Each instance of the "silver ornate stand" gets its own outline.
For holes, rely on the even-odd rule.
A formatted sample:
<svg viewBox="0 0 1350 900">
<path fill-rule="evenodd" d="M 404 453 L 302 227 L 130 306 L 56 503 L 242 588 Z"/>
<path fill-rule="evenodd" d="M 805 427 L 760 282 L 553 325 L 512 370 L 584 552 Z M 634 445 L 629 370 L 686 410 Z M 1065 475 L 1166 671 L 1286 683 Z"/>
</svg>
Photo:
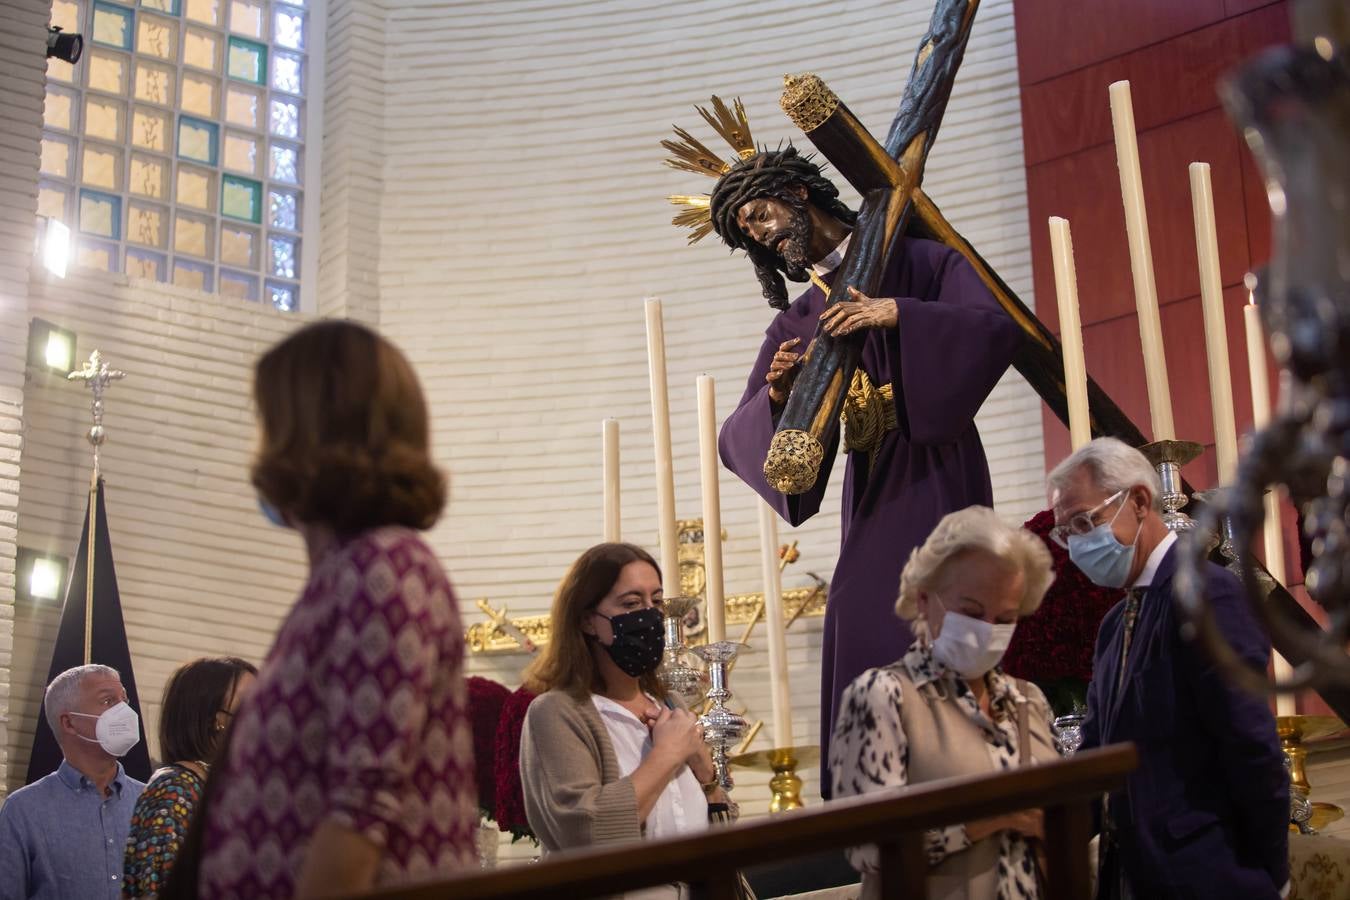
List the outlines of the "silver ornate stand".
<svg viewBox="0 0 1350 900">
<path fill-rule="evenodd" d="M 733 695 L 727 686 L 728 669 L 742 646 L 736 642 L 724 640 L 698 648 L 694 651 L 707 663 L 710 686 L 706 696 L 710 705 L 699 721 L 704 729 L 704 739 L 710 745 L 718 781 L 722 788 L 729 791 L 734 785 L 729 768 L 729 753 L 745 732 L 748 723 L 744 717 L 727 708 L 726 703 Z"/>
<path fill-rule="evenodd" d="M 1191 531 L 1196 527 L 1194 521 L 1180 510 L 1189 502 L 1182 488 L 1181 467 L 1199 457 L 1203 451 L 1202 445 L 1191 441 L 1161 440 L 1145 445 L 1139 449 L 1158 471 L 1161 481 L 1162 491 L 1160 499 L 1164 509 L 1162 518 L 1169 531 L 1180 533 Z"/>
<path fill-rule="evenodd" d="M 680 698 L 687 704 L 691 704 L 699 698 L 705 683 L 705 675 L 685 642 L 684 631 L 684 619 L 688 612 L 697 605 L 697 597 L 675 597 L 666 599 L 663 605 L 664 619 L 664 645 L 663 660 L 657 672 L 657 676 L 666 690 Z"/>
</svg>

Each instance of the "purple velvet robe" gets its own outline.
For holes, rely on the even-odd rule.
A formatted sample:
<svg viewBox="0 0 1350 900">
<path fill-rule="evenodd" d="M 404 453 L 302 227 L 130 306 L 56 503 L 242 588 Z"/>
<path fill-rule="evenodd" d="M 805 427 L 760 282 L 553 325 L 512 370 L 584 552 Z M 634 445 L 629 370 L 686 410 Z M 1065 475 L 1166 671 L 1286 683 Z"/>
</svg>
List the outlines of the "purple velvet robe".
<svg viewBox="0 0 1350 900">
<path fill-rule="evenodd" d="M 860 364 L 875 386 L 892 384 L 899 427 L 888 432 L 871 460 L 866 452 L 849 451 L 844 479 L 841 548 L 829 590 L 822 651 L 821 726 L 822 768 L 827 764 L 829 739 L 841 693 L 862 671 L 898 660 L 913 640 L 909 627 L 894 614 L 900 573 L 912 550 L 924 541 L 944 514 L 975 504 L 993 505 L 987 461 L 972 418 L 1007 368 L 1024 335 L 957 252 L 935 242 L 906 237 L 895 252 L 876 296 L 897 298 L 898 327 L 867 331 Z M 771 322 L 737 410 L 723 424 L 718 445 L 723 463 L 763 497 L 793 527 L 818 512 L 838 445 L 828 447 L 819 477 L 810 491 L 791 497 L 769 487 L 761 470 L 776 426 L 764 376 L 780 343 L 798 336 L 803 351 L 814 334 L 827 297 L 814 285 Z M 828 798 L 829 777 L 821 777 L 822 793 Z"/>
</svg>

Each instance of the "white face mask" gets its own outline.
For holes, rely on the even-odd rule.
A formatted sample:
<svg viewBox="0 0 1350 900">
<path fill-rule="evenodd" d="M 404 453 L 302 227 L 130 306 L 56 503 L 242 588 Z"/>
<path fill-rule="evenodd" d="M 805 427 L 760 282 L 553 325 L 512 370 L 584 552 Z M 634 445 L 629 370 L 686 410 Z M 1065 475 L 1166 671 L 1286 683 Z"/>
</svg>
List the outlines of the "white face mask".
<svg viewBox="0 0 1350 900">
<path fill-rule="evenodd" d="M 95 733 L 97 737 L 93 739 L 78 735 L 81 739 L 98 744 L 111 756 L 120 758 L 130 751 L 139 741 L 139 716 L 126 702 L 121 702 L 97 716 L 81 713 L 71 712 L 70 715 L 96 719 Z"/>
<path fill-rule="evenodd" d="M 972 679 L 983 676 L 999 663 L 1008 648 L 1015 629 L 1015 624 L 993 624 L 958 613 L 947 611 L 944 616 L 940 631 L 933 645 L 934 659 L 965 678 Z"/>
</svg>

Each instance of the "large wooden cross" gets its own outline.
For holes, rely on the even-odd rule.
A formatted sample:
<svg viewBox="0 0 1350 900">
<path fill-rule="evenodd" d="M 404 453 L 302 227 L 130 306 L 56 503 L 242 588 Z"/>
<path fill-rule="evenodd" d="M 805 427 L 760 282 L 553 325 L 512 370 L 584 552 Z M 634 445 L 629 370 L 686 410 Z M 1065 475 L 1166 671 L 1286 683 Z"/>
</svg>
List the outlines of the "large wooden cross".
<svg viewBox="0 0 1350 900">
<path fill-rule="evenodd" d="M 923 37 L 895 119 L 884 144 L 879 143 L 816 75 L 788 76 L 781 102 L 784 111 L 863 198 L 852 240 L 830 290 L 827 306 L 845 298 L 848 286 L 874 296 L 888 260 L 913 217 L 917 226 L 910 229 L 959 251 L 1026 337 L 1012 364 L 1066 426 L 1068 418 L 1062 350 L 1058 340 L 946 218 L 921 188 L 924 165 L 937 133 L 972 27 L 979 0 L 938 0 L 927 32 Z M 813 483 L 825 448 L 833 445 L 833 434 L 861 348 L 861 334 L 835 338 L 818 328 L 780 419 L 764 472 L 770 483 L 786 493 L 800 493 Z M 1088 379 L 1092 436 L 1113 436 L 1137 448 L 1146 442 L 1141 431 L 1098 384 Z M 1291 620 L 1309 630 L 1321 628 L 1279 584 L 1267 599 Z M 1344 721 L 1350 721 L 1350 690 L 1325 686 L 1320 695 Z M 1296 666 L 1305 660 L 1299 647 L 1276 647 Z"/>
</svg>

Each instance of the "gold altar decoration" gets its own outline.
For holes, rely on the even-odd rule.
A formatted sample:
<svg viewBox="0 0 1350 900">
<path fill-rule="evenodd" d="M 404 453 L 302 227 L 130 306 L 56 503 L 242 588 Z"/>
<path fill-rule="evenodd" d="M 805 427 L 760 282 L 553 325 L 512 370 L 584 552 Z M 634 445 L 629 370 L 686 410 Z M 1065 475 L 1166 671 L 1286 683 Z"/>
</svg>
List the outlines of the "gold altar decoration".
<svg viewBox="0 0 1350 900">
<path fill-rule="evenodd" d="M 1309 798 L 1311 789 L 1306 770 L 1307 749 L 1302 742 L 1331 736 L 1345 730 L 1347 725 L 1335 716 L 1318 716 L 1297 715 L 1276 717 L 1277 731 L 1282 750 L 1289 764 L 1291 791 L 1305 798 Z M 1344 817 L 1344 812 L 1339 806 L 1325 802 L 1311 801 L 1311 816 L 1307 823 L 1316 833 L 1331 823 Z M 1291 829 L 1298 830 L 1291 823 Z"/>
<path fill-rule="evenodd" d="M 799 129 L 808 134 L 818 128 L 835 113 L 840 104 L 838 96 L 814 73 L 806 73 L 799 76 L 784 75 L 784 90 L 780 98 L 780 107 Z"/>
<path fill-rule="evenodd" d="M 768 783 L 773 796 L 768 807 L 771 814 L 804 807 L 800 792 L 803 782 L 795 770 L 800 766 L 819 765 L 820 749 L 816 744 L 785 748 L 774 748 L 739 754 L 730 759 L 731 766 L 760 771 L 771 771 L 773 775 Z"/>
<path fill-rule="evenodd" d="M 546 615 L 509 617 L 504 607 L 496 608 L 485 598 L 474 602 L 487 618 L 468 627 L 464 638 L 471 653 L 490 654 L 533 652 L 523 646 L 517 635 L 522 636 L 536 650 L 550 641 L 550 617 Z M 701 519 L 678 520 L 679 596 L 703 598 L 706 580 L 703 569 L 703 553 L 704 539 Z M 788 627 L 798 618 L 824 616 L 827 584 L 823 582 L 812 586 L 783 590 L 784 608 L 790 612 Z M 725 602 L 727 624 L 749 626 L 762 615 L 764 599 L 762 592 L 727 595 Z M 694 640 L 689 640 L 690 646 L 702 642 L 695 637 L 705 630 L 706 620 L 701 603 L 696 609 L 697 621 L 687 632 Z M 794 545 L 788 545 L 784 559 L 794 563 L 799 556 Z"/>
<path fill-rule="evenodd" d="M 781 493 L 792 495 L 803 493 L 813 486 L 824 456 L 824 448 L 812 434 L 802 430 L 792 429 L 780 431 L 774 435 L 764 467 L 764 473 L 771 486 Z"/>
</svg>

